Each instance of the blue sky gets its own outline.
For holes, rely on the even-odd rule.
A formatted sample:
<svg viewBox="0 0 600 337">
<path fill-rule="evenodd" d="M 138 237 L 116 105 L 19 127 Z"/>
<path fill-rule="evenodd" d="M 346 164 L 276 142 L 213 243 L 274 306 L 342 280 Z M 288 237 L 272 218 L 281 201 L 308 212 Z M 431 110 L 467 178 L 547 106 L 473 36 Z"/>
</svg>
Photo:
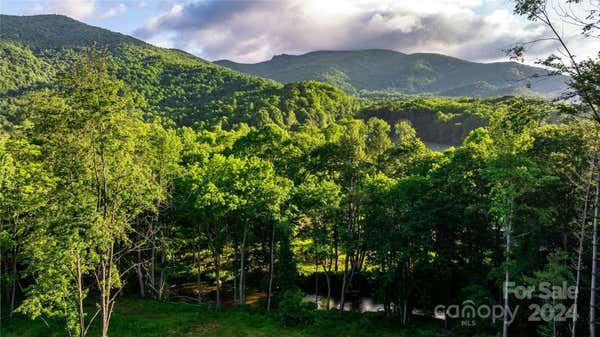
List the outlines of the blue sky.
<svg viewBox="0 0 600 337">
<path fill-rule="evenodd" d="M 0 10 L 1 14 L 22 15 L 45 14 L 63 14 L 72 17 L 89 24 L 105 28 L 127 34 L 131 34 L 134 30 L 145 23 L 148 18 L 159 15 L 171 6 L 167 1 L 67 1 L 40 1 L 26 0 L 22 1 L 12 0 L 2 0 L 0 3 Z"/>
<path fill-rule="evenodd" d="M 24 1 L 0 0 L 0 13 L 14 15 L 63 14 L 92 25 L 131 35 L 156 45 L 182 49 L 209 60 L 230 59 L 240 62 L 259 62 L 281 53 L 298 54 L 316 50 L 348 50 L 374 48 L 391 49 L 407 53 L 420 52 L 437 52 L 474 61 L 497 61 L 506 59 L 503 50 L 516 41 L 528 41 L 548 36 L 545 28 L 513 15 L 510 0 L 264 0 L 260 1 L 244 0 L 122 0 L 28 0 Z M 597 40 L 585 41 L 575 36 L 573 31 L 572 47 L 579 56 L 591 56 L 600 49 Z M 548 42 L 536 46 L 530 55 L 530 61 L 554 51 L 556 46 Z M 570 35 L 569 27 L 561 27 Z"/>
</svg>

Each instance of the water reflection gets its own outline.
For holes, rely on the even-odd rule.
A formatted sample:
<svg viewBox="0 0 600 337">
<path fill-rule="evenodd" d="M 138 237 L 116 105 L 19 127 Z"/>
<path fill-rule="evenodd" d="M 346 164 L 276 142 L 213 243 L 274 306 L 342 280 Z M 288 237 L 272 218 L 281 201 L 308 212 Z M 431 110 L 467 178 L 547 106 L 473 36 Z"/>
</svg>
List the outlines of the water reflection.
<svg viewBox="0 0 600 337">
<path fill-rule="evenodd" d="M 356 298 L 348 299 L 344 305 L 344 311 L 371 312 L 375 312 L 384 311 L 384 305 L 374 302 L 372 298 L 368 297 L 354 297 Z M 305 301 L 317 304 L 317 309 L 321 310 L 325 310 L 327 307 L 327 299 L 325 296 L 319 295 L 310 294 L 304 297 Z M 330 309 L 339 309 L 340 304 L 338 299 L 330 298 Z"/>
</svg>

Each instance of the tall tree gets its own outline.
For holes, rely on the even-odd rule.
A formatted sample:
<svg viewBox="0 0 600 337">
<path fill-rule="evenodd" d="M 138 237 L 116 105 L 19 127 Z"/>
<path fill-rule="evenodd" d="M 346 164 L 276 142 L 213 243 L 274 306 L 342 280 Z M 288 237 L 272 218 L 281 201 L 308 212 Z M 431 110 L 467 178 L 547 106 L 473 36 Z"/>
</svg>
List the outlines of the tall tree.
<svg viewBox="0 0 600 337">
<path fill-rule="evenodd" d="M 505 238 L 505 257 L 503 291 L 504 310 L 503 321 L 503 337 L 507 337 L 509 324 L 508 318 L 509 306 L 509 296 L 508 287 L 511 280 L 510 276 L 511 262 L 511 250 L 514 243 L 514 222 L 519 198 L 532 189 L 536 182 L 536 169 L 529 160 L 522 155 L 523 151 L 530 147 L 533 140 L 528 131 L 536 122 L 536 117 L 527 105 L 517 101 L 507 109 L 501 109 L 491 122 L 490 131 L 492 142 L 492 154 L 488 167 L 488 176 L 491 186 L 491 206 L 490 211 L 501 225 Z"/>
<path fill-rule="evenodd" d="M 53 178 L 40 162 L 40 151 L 39 147 L 29 142 L 23 135 L 23 130 L 12 132 L 11 137 L 0 136 L 0 207 L 2 211 L 0 218 L 1 248 L 0 269 L 4 268 L 5 272 L 1 278 L 2 285 L 0 298 L 5 297 L 6 309 L 11 317 L 16 305 L 19 288 L 18 284 L 23 272 L 18 266 L 24 261 L 23 250 L 29 235 L 36 227 L 39 221 L 43 221 L 48 193 L 52 190 L 54 182 Z M 0 310 L 4 309 L 0 304 Z"/>
<path fill-rule="evenodd" d="M 50 202 L 51 218 L 37 228 L 29 241 L 30 271 L 37 281 L 29 290 L 21 310 L 36 316 L 41 311 L 59 313 L 71 321 L 72 330 L 85 337 L 92 320 L 99 315 L 101 321 L 101 336 L 107 336 L 116 299 L 124 280 L 123 276 L 132 266 L 119 266 L 121 259 L 128 250 L 130 225 L 140 213 L 153 209 L 160 189 L 152 175 L 152 170 L 139 139 L 149 130 L 143 121 L 134 95 L 126 91 L 121 81 L 116 81 L 109 71 L 111 60 L 104 51 L 91 47 L 83 55 L 77 64 L 58 81 L 56 87 L 42 93 L 36 98 L 33 107 L 31 139 L 40 146 L 44 165 L 56 178 L 57 182 Z M 98 309 L 91 317 L 87 317 L 84 300 L 92 286 L 99 291 Z M 59 297 L 48 296 L 52 287 L 62 292 Z M 48 270 L 47 265 L 55 266 Z M 89 277 L 93 282 L 87 283 Z"/>
<path fill-rule="evenodd" d="M 567 0 L 563 1 L 541 0 L 515 0 L 515 13 L 524 16 L 529 20 L 543 25 L 549 30 L 550 35 L 542 40 L 554 40 L 558 50 L 537 62 L 551 69 L 556 73 L 570 75 L 569 88 L 564 94 L 564 98 L 571 98 L 581 102 L 578 109 L 570 111 L 579 117 L 586 117 L 600 124 L 600 58 L 581 59 L 574 52 L 570 41 L 571 37 L 569 31 L 578 31 L 591 43 L 600 36 L 600 4 L 596 1 Z M 596 219 L 592 229 L 592 269 L 590 289 L 589 320 L 589 329 L 590 337 L 596 337 L 596 303 L 598 250 L 598 228 Z M 508 51 L 515 57 L 520 59 L 527 51 L 528 46 L 537 41 L 518 44 Z M 594 214 L 600 214 L 600 197 L 596 194 L 594 201 Z M 576 336 L 576 318 L 575 316 L 571 333 L 572 337 Z M 596 179 L 596 185 L 600 185 L 600 172 Z M 596 155 L 600 158 L 600 154 Z"/>
<path fill-rule="evenodd" d="M 315 295 L 318 299 L 319 294 L 318 283 L 318 271 L 321 267 L 325 275 L 327 288 L 326 303 L 327 310 L 330 309 L 332 285 L 332 272 L 333 264 L 336 258 L 334 243 L 334 238 L 336 222 L 340 212 L 341 192 L 341 187 L 334 182 L 329 180 L 319 180 L 314 176 L 309 176 L 305 181 L 296 188 L 294 195 L 294 204 L 297 205 L 302 214 L 301 219 L 302 223 L 310 226 L 300 226 L 305 228 L 302 234 L 309 238 L 312 242 L 312 252 L 314 260 L 316 285 L 315 286 Z"/>
</svg>

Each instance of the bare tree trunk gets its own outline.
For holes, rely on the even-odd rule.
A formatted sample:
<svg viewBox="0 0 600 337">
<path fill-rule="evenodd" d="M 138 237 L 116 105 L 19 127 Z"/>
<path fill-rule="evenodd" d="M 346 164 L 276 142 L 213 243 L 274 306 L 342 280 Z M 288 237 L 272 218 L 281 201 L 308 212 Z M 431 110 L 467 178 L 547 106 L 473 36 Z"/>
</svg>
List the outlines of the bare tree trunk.
<svg viewBox="0 0 600 337">
<path fill-rule="evenodd" d="M 334 267 L 335 272 L 338 272 L 339 253 L 338 246 L 338 229 L 337 224 L 334 224 L 334 238 L 335 264 L 334 263 L 335 269 Z"/>
<path fill-rule="evenodd" d="M 85 315 L 83 301 L 83 283 L 82 276 L 80 259 L 77 259 L 76 264 L 76 281 L 78 300 L 78 309 L 79 323 L 80 337 L 85 337 L 86 333 L 85 319 Z"/>
<path fill-rule="evenodd" d="M 158 299 L 161 300 L 163 299 L 163 295 L 164 289 L 166 282 L 165 268 L 166 258 L 166 254 L 164 251 L 164 246 L 163 249 L 161 253 L 161 258 L 160 263 L 161 261 L 161 267 L 159 279 L 158 290 Z"/>
<path fill-rule="evenodd" d="M 318 279 L 319 281 L 318 270 L 319 265 L 317 240 L 316 238 L 315 229 L 313 229 L 313 233 L 314 255 L 314 263 L 315 269 L 314 273 L 315 279 L 315 304 L 317 309 L 319 309 L 319 284 Z M 316 224 L 315 222 L 315 226 L 316 228 Z"/>
<path fill-rule="evenodd" d="M 101 325 L 101 337 L 107 337 L 108 333 L 108 325 L 109 321 L 108 314 L 108 303 L 109 295 L 107 295 L 109 285 L 110 281 L 110 277 L 107 276 L 107 270 L 106 261 L 102 261 L 101 268 L 102 269 L 101 274 L 100 284 L 101 300 L 101 312 L 102 310 L 101 317 L 102 320 Z"/>
<path fill-rule="evenodd" d="M 505 270 L 505 277 L 503 295 L 504 299 L 504 303 L 503 326 L 503 337 L 507 337 L 508 335 L 508 317 L 507 315 L 509 306 L 508 285 L 510 281 L 508 266 L 507 266 Z M 507 234 L 507 244 L 510 244 L 510 234 Z M 509 246 L 508 245 L 506 250 L 508 255 L 510 250 Z M 508 259 L 507 257 L 507 261 L 508 263 Z"/>
<path fill-rule="evenodd" d="M 137 253 L 138 262 L 136 268 L 136 270 L 138 281 L 139 290 L 139 294 L 141 298 L 145 298 L 145 288 L 144 277 L 142 267 L 143 260 L 142 259 L 141 247 L 138 244 Z"/>
<path fill-rule="evenodd" d="M 197 296 L 197 300 L 198 304 L 202 304 L 202 299 L 201 272 L 201 262 L 200 253 L 199 251 L 195 254 L 197 255 L 196 260 L 197 258 L 197 289 L 198 293 Z"/>
<path fill-rule="evenodd" d="M 248 229 L 248 225 L 244 224 L 242 240 L 240 247 L 240 268 L 239 291 L 239 305 L 245 305 L 245 248 L 247 236 Z"/>
<path fill-rule="evenodd" d="M 236 237 L 236 240 L 234 244 L 234 260 L 232 264 L 233 271 L 233 304 L 239 303 L 238 302 L 238 292 L 239 272 L 238 268 L 239 260 L 239 244 Z"/>
<path fill-rule="evenodd" d="M 344 311 L 345 301 L 345 296 L 347 280 L 348 270 L 348 256 L 346 256 L 345 259 L 344 266 L 344 270 L 342 282 L 341 292 L 339 310 L 343 312 Z"/>
<path fill-rule="evenodd" d="M 406 298 L 403 302 L 403 313 L 402 324 L 404 327 L 407 323 L 407 303 Z"/>
<path fill-rule="evenodd" d="M 576 271 L 576 282 L 574 296 L 573 301 L 573 305 L 571 333 L 571 337 L 576 337 L 576 328 L 578 317 L 578 304 L 580 287 L 582 263 L 584 250 L 585 233 L 585 229 L 588 219 L 588 212 L 589 202 L 594 165 L 594 161 L 593 159 L 591 167 L 588 181 L 586 186 L 586 190 L 581 222 L 579 237 L 578 256 Z"/>
<path fill-rule="evenodd" d="M 274 265 L 275 233 L 275 226 L 273 223 L 272 229 L 270 247 L 270 253 L 269 276 L 268 288 L 267 301 L 267 311 L 271 311 L 272 295 L 272 287 L 274 275 Z"/>
<path fill-rule="evenodd" d="M 237 267 L 234 267 L 234 271 L 233 288 L 233 302 L 234 304 L 238 302 L 238 274 Z"/>
<path fill-rule="evenodd" d="M 154 294 L 153 293 L 154 298 L 158 298 L 158 294 L 156 288 L 155 268 L 156 254 L 156 236 L 153 230 L 151 228 L 151 233 L 152 237 L 151 242 L 151 253 L 149 271 L 150 269 L 150 274 L 148 280 L 150 284 L 150 290 L 152 290 Z"/>
<path fill-rule="evenodd" d="M 16 298 L 17 276 L 18 271 L 17 270 L 17 255 L 18 253 L 17 248 L 16 246 L 13 250 L 12 263 L 12 274 L 13 274 L 12 278 L 11 293 L 10 302 L 9 313 L 9 317 L 12 318 L 15 307 Z"/>
<path fill-rule="evenodd" d="M 215 264 L 216 284 L 216 307 L 219 308 L 221 307 L 221 300 L 220 291 L 221 287 L 220 272 L 221 267 L 220 262 L 220 252 L 215 252 Z"/>
<path fill-rule="evenodd" d="M 597 260 L 598 230 L 598 223 L 600 203 L 600 153 L 597 153 L 598 157 L 598 170 L 596 178 L 596 186 L 594 206 L 594 210 L 592 244 L 592 266 L 590 290 L 590 304 L 589 311 L 590 309 L 589 321 L 590 337 L 595 337 L 595 323 L 596 289 Z"/>
<path fill-rule="evenodd" d="M 101 306 L 101 337 L 107 337 L 111 318 L 117 295 L 121 292 L 118 290 L 115 294 L 111 293 L 114 286 L 113 279 L 114 279 L 113 270 L 115 266 L 115 260 L 114 240 L 110 246 L 105 255 L 100 262 L 100 272 L 96 276 L 96 278 L 100 292 Z M 116 276 L 120 278 L 120 275 Z"/>
<path fill-rule="evenodd" d="M 509 302 L 508 285 L 510 281 L 510 276 L 508 266 L 509 261 L 510 263 L 510 250 L 512 242 L 511 243 L 512 227 L 512 202 L 509 201 L 509 210 L 505 216 L 504 223 L 505 221 L 506 237 L 506 256 L 505 277 L 503 293 L 504 301 L 503 326 L 503 337 L 508 337 L 508 328 L 509 324 L 508 319 Z"/>
<path fill-rule="evenodd" d="M 350 255 L 347 251 L 344 260 L 344 271 L 343 276 L 341 293 L 340 302 L 340 311 L 343 312 L 345 308 L 345 297 L 346 289 L 348 281 L 348 255 Z M 353 221 L 352 202 L 348 202 L 348 221 L 346 230 L 350 233 L 352 233 Z M 353 191 L 353 179 L 351 179 L 350 184 L 350 190 Z"/>
<path fill-rule="evenodd" d="M 318 262 L 316 256 L 315 257 L 315 274 L 314 272 L 315 278 L 315 304 L 318 310 L 319 306 L 319 284 L 318 279 L 319 281 L 318 270 Z"/>
<path fill-rule="evenodd" d="M 327 295 L 326 304 L 326 308 L 329 312 L 330 309 L 331 293 L 331 283 L 330 276 L 328 271 L 325 272 L 327 287 Z"/>
</svg>

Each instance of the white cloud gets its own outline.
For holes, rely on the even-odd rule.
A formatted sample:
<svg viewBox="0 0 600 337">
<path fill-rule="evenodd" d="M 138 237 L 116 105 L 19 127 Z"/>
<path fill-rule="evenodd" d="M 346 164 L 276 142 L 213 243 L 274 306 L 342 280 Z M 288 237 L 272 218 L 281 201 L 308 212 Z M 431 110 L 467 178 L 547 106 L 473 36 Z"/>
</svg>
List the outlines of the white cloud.
<svg viewBox="0 0 600 337">
<path fill-rule="evenodd" d="M 57 0 L 59 1 L 51 0 L 45 0 L 37 3 L 26 12 L 29 14 L 62 14 L 80 20 L 91 16 L 96 10 L 96 0 Z"/>
<path fill-rule="evenodd" d="M 149 19 L 145 26 L 135 31 L 135 35 L 151 40 L 160 39 L 162 44 L 166 44 L 165 36 L 169 36 L 170 46 L 190 51 L 210 59 L 227 58 L 242 62 L 255 62 L 264 60 L 281 53 L 302 53 L 315 50 L 330 49 L 358 49 L 377 48 L 392 49 L 404 52 L 438 52 L 477 61 L 497 60 L 504 57 L 503 50 L 518 41 L 525 41 L 540 38 L 548 33 L 545 27 L 533 24 L 512 14 L 512 9 L 493 0 L 443 0 L 395 1 L 359 0 L 355 1 L 331 0 L 227 1 L 202 0 L 172 5 L 162 15 Z M 553 45 L 538 46 L 538 53 L 547 52 Z"/>
<path fill-rule="evenodd" d="M 100 18 L 109 18 L 117 16 L 123 14 L 127 11 L 127 7 L 123 2 L 118 5 L 110 8 L 104 12 L 100 15 Z"/>
</svg>

